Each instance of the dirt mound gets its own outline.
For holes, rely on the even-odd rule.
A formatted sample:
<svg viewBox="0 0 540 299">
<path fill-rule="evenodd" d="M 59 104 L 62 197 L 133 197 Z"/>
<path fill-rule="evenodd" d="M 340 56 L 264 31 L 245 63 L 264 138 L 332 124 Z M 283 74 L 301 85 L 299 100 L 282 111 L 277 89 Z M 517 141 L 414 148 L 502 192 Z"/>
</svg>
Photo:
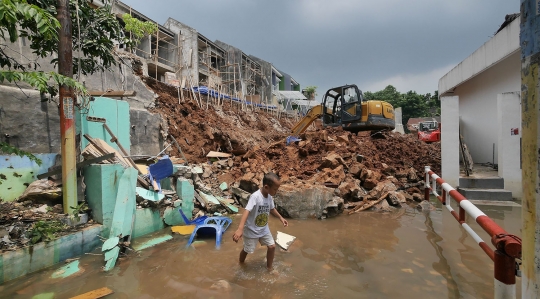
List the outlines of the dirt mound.
<svg viewBox="0 0 540 299">
<path fill-rule="evenodd" d="M 175 137 L 186 157 L 190 163 L 198 163 L 206 161 L 206 154 L 210 151 L 219 151 L 241 155 L 257 146 L 263 146 L 279 140 L 288 133 L 292 124 L 288 119 L 278 120 L 262 110 L 249 110 L 227 100 L 220 105 L 216 105 L 215 99 L 202 95 L 200 100 L 197 96 L 197 101 L 191 100 L 192 93 L 183 90 L 184 101 L 179 100 L 177 87 L 170 86 L 150 78 L 144 77 L 144 82 L 157 93 L 156 106 L 152 111 L 160 113 L 166 121 L 168 128 L 164 128 L 165 132 Z M 180 156 L 176 148 L 172 148 L 171 155 Z"/>
<path fill-rule="evenodd" d="M 422 191 L 417 188 L 422 185 L 424 166 L 431 166 L 435 172 L 440 173 L 441 156 L 439 143 L 428 144 L 418 140 L 416 136 L 387 132 L 368 132 L 352 133 L 339 128 L 324 129 L 316 126 L 300 136 L 301 140 L 287 144 L 286 139 L 295 121 L 287 118 L 277 119 L 273 114 L 241 105 L 227 100 L 220 104 L 214 99 L 203 96 L 190 99 L 194 95 L 186 91 L 179 95 L 178 89 L 149 78 L 143 78 L 147 85 L 158 94 L 155 111 L 161 113 L 168 127 L 163 130 L 176 138 L 190 163 L 202 163 L 208 166 L 206 155 L 209 151 L 220 151 L 233 154 L 234 158 L 210 166 L 212 175 L 203 178 L 203 185 L 221 194 L 218 186 L 222 181 L 232 186 L 237 200 L 245 197 L 244 191 L 253 192 L 259 188 L 265 173 L 274 172 L 280 176 L 282 183 L 300 189 L 318 185 L 336 188 L 335 194 L 346 202 L 346 207 L 358 211 L 374 206 L 383 210 L 391 206 L 398 207 L 403 204 L 418 202 L 423 198 Z M 180 155 L 174 148 L 171 155 Z"/>
</svg>

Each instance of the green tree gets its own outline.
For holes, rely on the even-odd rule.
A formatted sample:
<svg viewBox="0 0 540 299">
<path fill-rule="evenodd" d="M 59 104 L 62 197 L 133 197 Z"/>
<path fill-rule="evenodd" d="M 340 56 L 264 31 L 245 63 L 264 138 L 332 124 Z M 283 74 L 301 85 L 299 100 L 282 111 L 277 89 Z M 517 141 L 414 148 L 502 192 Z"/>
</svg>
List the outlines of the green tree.
<svg viewBox="0 0 540 299">
<path fill-rule="evenodd" d="M 143 37 L 156 33 L 158 30 L 158 25 L 154 23 L 147 21 L 143 22 L 134 17 L 127 13 L 122 16 L 122 18 L 125 24 L 125 30 L 131 34 L 130 38 L 132 43 L 132 47 L 138 44 Z"/>
<path fill-rule="evenodd" d="M 110 6 L 96 9 L 92 8 L 87 1 L 70 0 L 70 10 L 72 22 L 73 49 L 79 53 L 73 56 L 73 72 L 87 75 L 99 71 L 110 69 L 116 62 L 113 51 L 115 40 L 121 43 L 130 44 L 130 41 L 125 38 L 122 27 L 114 15 L 110 13 Z M 57 0 L 0 0 L 0 36 L 6 42 L 15 43 L 20 37 L 24 37 L 29 43 L 33 54 L 40 58 L 46 58 L 51 57 L 50 63 L 56 65 L 58 61 L 58 52 L 58 47 L 60 23 L 55 17 Z M 56 72 L 41 72 L 37 63 L 28 64 L 17 60 L 20 55 L 10 56 L 5 50 L 9 45 L 0 46 L 0 82 L 24 82 L 35 88 L 44 94 L 48 94 L 52 97 L 58 93 L 59 86 L 64 84 L 73 89 L 76 94 L 83 95 L 87 93 L 85 87 L 76 80 L 61 75 Z M 36 161 L 33 156 L 19 150 L 4 142 L 0 142 L 0 151 L 8 154 L 13 153 L 27 156 Z"/>
<path fill-rule="evenodd" d="M 115 40 L 121 43 L 131 43 L 126 39 L 121 26 L 115 16 L 110 13 L 110 7 L 92 8 L 87 1 L 70 0 L 70 10 L 72 22 L 73 49 L 80 54 L 73 54 L 73 72 L 88 75 L 96 72 L 110 69 L 116 62 L 113 52 Z M 16 42 L 20 37 L 24 37 L 29 41 L 33 54 L 40 58 L 57 57 L 58 45 L 58 32 L 60 25 L 55 17 L 57 0 L 0 0 L 0 35 L 5 41 L 7 32 L 11 43 Z M 86 90 L 83 85 L 74 80 L 60 75 L 55 72 L 46 73 L 38 70 L 40 65 L 34 64 L 29 66 L 8 55 L 2 46 L 0 50 L 0 83 L 4 81 L 12 82 L 23 81 L 42 92 L 53 96 L 57 94 L 59 85 L 65 84 L 79 94 L 84 94 Z M 49 61 L 54 65 L 58 63 L 58 58 L 53 58 Z"/>
<path fill-rule="evenodd" d="M 307 86 L 304 90 L 307 96 L 308 100 L 314 100 L 317 95 L 316 90 L 317 90 L 317 86 Z"/>
<path fill-rule="evenodd" d="M 388 102 L 395 108 L 402 107 L 402 118 L 405 129 L 407 123 L 410 118 L 425 117 L 429 116 L 440 115 L 440 101 L 438 95 L 438 91 L 435 91 L 433 95 L 429 93 L 425 95 L 412 91 L 405 93 L 400 93 L 393 85 L 388 85 L 385 89 L 374 92 L 366 91 L 363 97 L 367 100 L 380 100 Z"/>
</svg>

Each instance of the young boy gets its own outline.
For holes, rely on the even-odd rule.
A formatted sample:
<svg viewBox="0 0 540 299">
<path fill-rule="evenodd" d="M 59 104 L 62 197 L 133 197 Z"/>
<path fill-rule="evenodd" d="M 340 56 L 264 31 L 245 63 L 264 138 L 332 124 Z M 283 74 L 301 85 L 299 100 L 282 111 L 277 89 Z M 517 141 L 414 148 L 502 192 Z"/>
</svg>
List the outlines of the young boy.
<svg viewBox="0 0 540 299">
<path fill-rule="evenodd" d="M 243 249 L 240 253 L 239 262 L 244 263 L 248 253 L 253 253 L 256 247 L 257 240 L 262 245 L 267 247 L 267 270 L 273 272 L 273 262 L 275 251 L 275 245 L 274 240 L 268 226 L 268 217 L 270 213 L 279 218 L 285 227 L 288 226 L 288 222 L 283 218 L 275 208 L 273 198 L 280 186 L 279 177 L 273 173 L 267 173 L 263 179 L 263 187 L 251 195 L 241 219 L 239 227 L 233 236 L 233 240 L 237 243 L 240 238 L 244 237 L 244 245 Z"/>
</svg>

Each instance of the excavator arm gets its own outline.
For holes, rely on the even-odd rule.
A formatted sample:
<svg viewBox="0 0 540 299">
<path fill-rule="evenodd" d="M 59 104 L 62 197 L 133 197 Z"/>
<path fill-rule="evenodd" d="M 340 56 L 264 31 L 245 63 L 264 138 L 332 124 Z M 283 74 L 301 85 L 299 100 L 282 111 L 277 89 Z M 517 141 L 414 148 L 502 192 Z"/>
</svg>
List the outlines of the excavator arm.
<svg viewBox="0 0 540 299">
<path fill-rule="evenodd" d="M 311 124 L 317 119 L 323 115 L 324 109 L 323 111 L 324 107 L 323 105 L 317 105 L 319 106 L 315 106 L 309 110 L 303 118 L 292 128 L 291 132 L 292 136 L 297 136 L 302 133 L 306 131 L 306 130 L 309 126 Z M 326 112 L 331 114 L 331 112 L 328 108 Z"/>
</svg>

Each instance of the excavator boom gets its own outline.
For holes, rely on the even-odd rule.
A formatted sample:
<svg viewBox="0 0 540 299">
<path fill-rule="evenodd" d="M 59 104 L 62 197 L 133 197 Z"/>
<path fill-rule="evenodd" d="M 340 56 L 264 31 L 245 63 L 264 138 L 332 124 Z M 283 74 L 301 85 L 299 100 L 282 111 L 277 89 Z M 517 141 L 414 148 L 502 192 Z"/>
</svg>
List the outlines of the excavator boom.
<svg viewBox="0 0 540 299">
<path fill-rule="evenodd" d="M 307 130 L 307 129 L 313 122 L 314 121 L 319 118 L 323 115 L 323 105 L 319 105 L 312 107 L 306 114 L 291 130 L 292 136 L 297 136 L 301 134 Z M 327 108 L 327 113 L 331 113 L 332 112 L 328 109 Z"/>
</svg>

